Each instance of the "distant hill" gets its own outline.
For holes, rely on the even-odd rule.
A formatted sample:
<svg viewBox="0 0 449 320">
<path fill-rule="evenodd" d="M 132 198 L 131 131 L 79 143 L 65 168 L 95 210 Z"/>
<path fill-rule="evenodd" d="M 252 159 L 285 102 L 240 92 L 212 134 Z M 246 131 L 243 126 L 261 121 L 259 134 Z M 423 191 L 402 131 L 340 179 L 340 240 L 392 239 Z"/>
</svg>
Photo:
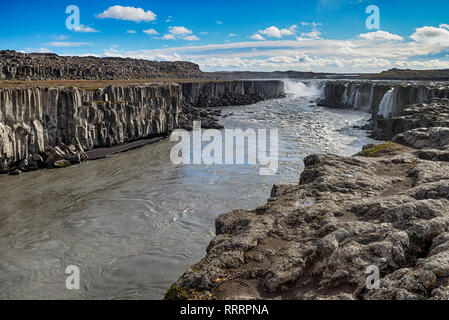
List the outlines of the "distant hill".
<svg viewBox="0 0 449 320">
<path fill-rule="evenodd" d="M 197 64 L 183 61 L 170 62 L 166 61 L 162 62 L 139 59 L 109 57 L 101 58 L 90 56 L 86 57 L 70 56 L 61 56 L 51 53 L 23 53 L 10 50 L 0 50 L 0 80 L 115 80 L 138 79 L 210 79 L 223 80 L 246 79 L 282 79 L 286 78 L 295 79 L 362 79 L 385 80 L 426 80 L 449 81 L 449 69 L 441 70 L 426 70 L 392 69 L 374 74 L 350 74 L 322 73 L 294 71 L 254 72 L 250 71 L 218 72 L 202 72 Z"/>
<path fill-rule="evenodd" d="M 422 70 L 400 69 L 395 68 L 376 74 L 363 75 L 358 78 L 371 79 L 398 80 L 430 80 L 445 81 L 449 81 L 449 69 L 431 70 Z"/>
</svg>

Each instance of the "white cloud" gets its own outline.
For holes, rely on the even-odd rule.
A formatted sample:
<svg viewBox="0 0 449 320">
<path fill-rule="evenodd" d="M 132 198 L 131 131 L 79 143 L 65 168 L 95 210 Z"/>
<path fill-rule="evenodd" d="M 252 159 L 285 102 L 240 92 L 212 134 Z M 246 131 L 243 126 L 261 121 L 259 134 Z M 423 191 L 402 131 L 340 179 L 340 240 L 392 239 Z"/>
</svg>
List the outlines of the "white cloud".
<svg viewBox="0 0 449 320">
<path fill-rule="evenodd" d="M 318 30 L 302 34 L 299 40 L 267 40 L 259 33 L 253 34 L 254 39 L 264 40 L 201 45 L 187 45 L 179 47 L 169 47 L 160 49 L 119 52 L 115 49 L 107 51 L 111 55 L 153 60 L 184 60 L 198 63 L 204 71 L 225 70 L 252 70 L 257 71 L 292 70 L 326 72 L 377 72 L 392 68 L 432 69 L 449 68 L 449 56 L 444 56 L 449 53 L 449 41 L 446 40 L 449 30 L 436 27 L 423 27 L 417 29 L 401 41 L 379 41 L 375 39 L 393 38 L 379 32 L 376 37 L 371 35 L 363 37 L 359 36 L 350 39 L 342 40 L 321 38 Z M 171 38 L 180 40 L 193 34 L 175 35 L 168 33 Z M 437 57 L 429 55 L 441 54 Z M 385 36 L 379 38 L 379 34 Z"/>
<path fill-rule="evenodd" d="M 440 26 L 438 27 L 442 28 L 449 29 L 449 24 L 440 24 Z"/>
<path fill-rule="evenodd" d="M 80 27 L 76 27 L 72 30 L 76 32 L 91 33 L 95 33 L 99 32 L 99 31 L 87 26 L 82 25 L 81 23 L 79 26 Z"/>
<path fill-rule="evenodd" d="M 183 26 L 171 26 L 167 29 L 169 29 L 169 33 L 164 35 L 161 39 L 168 40 L 177 40 L 194 41 L 198 41 L 201 39 L 193 34 L 193 31 Z M 200 34 L 207 34 L 207 32 L 203 32 Z"/>
<path fill-rule="evenodd" d="M 365 40 L 382 41 L 402 41 L 405 39 L 404 38 L 398 35 L 392 34 L 388 32 L 380 30 L 377 30 L 379 31 L 361 34 L 357 37 Z"/>
<path fill-rule="evenodd" d="M 167 40 L 175 40 L 175 36 L 171 34 L 165 34 L 162 38 L 162 39 Z"/>
<path fill-rule="evenodd" d="M 138 32 L 135 30 L 127 30 L 126 33 L 131 34 L 135 34 Z"/>
<path fill-rule="evenodd" d="M 216 24 L 221 25 L 223 24 L 223 22 L 218 20 L 216 20 Z"/>
<path fill-rule="evenodd" d="M 149 35 L 157 35 L 159 34 L 156 30 L 151 28 L 152 29 L 143 30 L 143 32 Z"/>
<path fill-rule="evenodd" d="M 442 28 L 438 28 L 430 26 L 426 26 L 424 27 L 416 29 L 415 33 L 412 34 L 410 38 L 419 43 L 434 44 L 438 47 L 449 47 L 449 30 Z"/>
<path fill-rule="evenodd" d="M 275 26 L 272 26 L 267 28 L 263 30 L 258 30 L 259 34 L 269 37 L 276 38 L 281 38 L 284 36 L 291 36 L 295 34 L 296 32 L 297 26 L 293 24 L 290 28 L 286 29 L 280 29 Z"/>
<path fill-rule="evenodd" d="M 318 30 L 314 29 L 309 33 L 301 33 L 301 36 L 296 38 L 299 41 L 304 40 L 308 40 L 312 39 L 313 40 L 318 40 L 322 38 L 320 38 L 321 32 Z"/>
<path fill-rule="evenodd" d="M 265 38 L 259 34 L 255 34 L 251 36 L 251 39 L 256 40 L 262 41 L 266 39 Z"/>
<path fill-rule="evenodd" d="M 102 13 L 98 14 L 97 17 L 104 19 L 108 18 L 122 20 L 138 22 L 142 22 L 143 21 L 147 22 L 156 20 L 157 15 L 150 10 L 146 11 L 144 9 L 127 6 L 127 7 L 116 5 L 109 8 Z"/>
<path fill-rule="evenodd" d="M 88 45 L 88 43 L 86 42 L 62 42 L 55 41 L 57 42 L 51 42 L 47 44 L 48 46 L 57 47 L 76 47 Z"/>
<path fill-rule="evenodd" d="M 183 38 L 183 40 L 190 41 L 198 41 L 201 39 L 199 38 L 198 37 L 194 35 L 189 35 L 191 36 L 187 36 Z"/>
<path fill-rule="evenodd" d="M 192 34 L 192 31 L 182 26 L 170 26 L 169 28 L 169 32 L 174 35 L 181 35 Z"/>
<path fill-rule="evenodd" d="M 232 37 L 238 36 L 236 35 L 237 34 L 231 33 L 227 36 Z"/>
</svg>

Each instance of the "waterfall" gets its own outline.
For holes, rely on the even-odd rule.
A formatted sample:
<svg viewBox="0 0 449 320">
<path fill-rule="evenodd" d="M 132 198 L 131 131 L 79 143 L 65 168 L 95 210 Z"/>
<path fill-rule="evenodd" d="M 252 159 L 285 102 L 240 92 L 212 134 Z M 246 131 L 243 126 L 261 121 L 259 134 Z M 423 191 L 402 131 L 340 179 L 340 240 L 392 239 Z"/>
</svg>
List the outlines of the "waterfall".
<svg viewBox="0 0 449 320">
<path fill-rule="evenodd" d="M 392 88 L 385 94 L 381 101 L 379 106 L 379 110 L 378 114 L 383 116 L 385 118 L 389 118 L 393 112 L 394 104 L 395 92 L 395 88 Z"/>
<path fill-rule="evenodd" d="M 288 80 L 284 80 L 284 84 L 285 92 L 289 94 L 292 94 L 299 97 L 307 97 L 313 99 L 317 99 L 323 97 L 324 91 L 323 86 L 324 84 L 320 82 L 306 82 L 306 83 L 298 81 Z"/>
</svg>

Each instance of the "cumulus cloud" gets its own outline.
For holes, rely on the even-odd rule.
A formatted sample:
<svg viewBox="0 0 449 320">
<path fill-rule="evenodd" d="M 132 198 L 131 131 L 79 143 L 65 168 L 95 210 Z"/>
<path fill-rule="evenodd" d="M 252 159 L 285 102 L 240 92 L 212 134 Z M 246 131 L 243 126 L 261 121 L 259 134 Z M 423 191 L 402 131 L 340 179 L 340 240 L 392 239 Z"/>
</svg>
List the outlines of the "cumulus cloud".
<svg viewBox="0 0 449 320">
<path fill-rule="evenodd" d="M 161 39 L 168 40 L 175 40 L 180 39 L 188 41 L 198 41 L 201 39 L 193 34 L 193 31 L 183 26 L 170 26 L 169 29 L 169 33 L 164 35 Z"/>
<path fill-rule="evenodd" d="M 129 21 L 140 22 L 144 21 L 147 22 L 156 20 L 157 15 L 150 10 L 146 11 L 141 8 L 132 7 L 128 6 L 127 7 L 116 5 L 109 8 L 103 12 L 97 15 L 98 18 L 104 19 L 108 18 Z"/>
<path fill-rule="evenodd" d="M 291 36 L 295 34 L 297 27 L 297 25 L 293 25 L 287 29 L 279 29 L 278 27 L 274 26 L 269 27 L 263 30 L 260 30 L 257 32 L 261 35 L 274 38 L 281 38 L 284 36 Z"/>
<path fill-rule="evenodd" d="M 365 40 L 382 41 L 402 41 L 405 39 L 404 38 L 398 35 L 392 34 L 388 32 L 380 30 L 377 30 L 379 31 L 361 34 L 357 37 Z"/>
<path fill-rule="evenodd" d="M 442 28 L 438 28 L 430 26 L 426 26 L 421 28 L 417 28 L 415 32 L 411 36 L 410 38 L 417 42 L 422 43 L 433 44 L 437 44 L 443 46 L 449 47 L 449 30 Z"/>
<path fill-rule="evenodd" d="M 183 38 L 183 40 L 190 41 L 198 41 L 201 39 L 199 38 L 198 37 L 194 35 L 189 35 L 191 36 L 187 36 Z"/>
<path fill-rule="evenodd" d="M 167 40 L 175 40 L 175 36 L 171 34 L 165 34 L 162 38 L 162 39 Z"/>
<path fill-rule="evenodd" d="M 262 41 L 266 39 L 261 35 L 259 34 L 255 34 L 251 36 L 251 39 L 256 40 Z"/>
<path fill-rule="evenodd" d="M 296 38 L 298 41 L 305 40 L 311 40 L 309 39 L 316 40 L 321 39 L 320 37 L 321 33 L 319 30 L 315 29 L 308 33 L 301 33 L 301 36 Z"/>
<path fill-rule="evenodd" d="M 74 28 L 73 31 L 77 32 L 90 33 L 95 33 L 99 32 L 99 31 L 90 27 L 80 24 L 79 26 Z"/>
<path fill-rule="evenodd" d="M 192 30 L 189 30 L 188 28 L 181 26 L 170 26 L 169 28 L 169 32 L 174 35 L 181 35 L 192 34 Z"/>
<path fill-rule="evenodd" d="M 143 30 L 143 32 L 149 35 L 157 35 L 159 34 L 157 30 L 156 32 L 156 30 L 151 28 L 152 29 Z"/>
</svg>

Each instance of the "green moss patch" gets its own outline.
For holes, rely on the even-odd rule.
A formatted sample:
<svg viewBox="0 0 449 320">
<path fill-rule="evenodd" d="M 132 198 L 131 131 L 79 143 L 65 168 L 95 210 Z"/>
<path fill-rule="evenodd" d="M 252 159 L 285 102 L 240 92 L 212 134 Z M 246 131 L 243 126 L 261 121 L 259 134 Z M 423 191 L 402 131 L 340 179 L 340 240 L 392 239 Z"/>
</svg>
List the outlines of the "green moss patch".
<svg viewBox="0 0 449 320">
<path fill-rule="evenodd" d="M 392 153 L 406 149 L 407 148 L 399 144 L 391 142 L 388 142 L 384 144 L 377 145 L 369 149 L 362 151 L 362 155 L 368 157 L 378 157 L 382 156 L 386 154 Z"/>
</svg>

